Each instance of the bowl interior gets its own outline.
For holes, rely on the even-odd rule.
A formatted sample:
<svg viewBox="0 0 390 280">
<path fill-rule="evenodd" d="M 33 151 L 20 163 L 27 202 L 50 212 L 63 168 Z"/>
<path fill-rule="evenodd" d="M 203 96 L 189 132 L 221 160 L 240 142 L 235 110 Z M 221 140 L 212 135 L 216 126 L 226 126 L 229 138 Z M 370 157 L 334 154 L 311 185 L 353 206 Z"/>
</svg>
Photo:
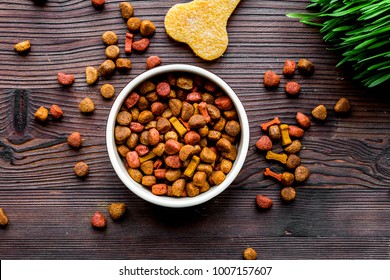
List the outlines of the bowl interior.
<svg viewBox="0 0 390 280">
<path fill-rule="evenodd" d="M 160 66 L 147 71 L 141 74 L 135 78 L 125 86 L 116 99 L 111 109 L 108 119 L 106 131 L 106 140 L 109 157 L 115 171 L 123 183 L 134 193 L 138 196 L 150 202 L 161 206 L 172 207 L 187 207 L 197 205 L 209 200 L 223 191 L 231 184 L 238 174 L 241 169 L 246 157 L 249 145 L 249 126 L 247 116 L 244 108 L 237 96 L 227 83 L 214 74 L 202 68 L 190 65 L 180 64 L 174 64 L 172 65 Z M 157 196 L 153 194 L 147 188 L 136 182 L 131 178 L 127 171 L 124 163 L 117 151 L 114 135 L 114 131 L 116 122 L 116 117 L 120 110 L 127 96 L 144 81 L 160 75 L 174 72 L 181 72 L 199 75 L 208 80 L 214 83 L 227 95 L 231 98 L 238 114 L 238 117 L 241 128 L 241 132 L 240 139 L 237 145 L 237 157 L 230 172 L 226 176 L 225 180 L 219 185 L 211 187 L 209 190 L 194 197 L 180 197 L 180 198 L 164 196 Z"/>
</svg>

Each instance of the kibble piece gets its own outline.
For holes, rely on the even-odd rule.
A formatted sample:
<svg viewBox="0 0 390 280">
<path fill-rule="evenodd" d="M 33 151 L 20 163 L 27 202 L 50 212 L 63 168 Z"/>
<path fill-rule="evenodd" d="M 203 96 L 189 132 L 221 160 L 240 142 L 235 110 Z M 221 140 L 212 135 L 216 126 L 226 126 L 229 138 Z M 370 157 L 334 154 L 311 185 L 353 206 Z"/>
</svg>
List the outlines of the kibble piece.
<svg viewBox="0 0 390 280">
<path fill-rule="evenodd" d="M 350 104 L 349 100 L 345 98 L 340 98 L 342 99 L 339 99 L 337 103 L 336 103 L 334 107 L 334 111 L 337 113 L 343 114 L 349 112 L 350 108 Z"/>
<path fill-rule="evenodd" d="M 191 197 L 197 196 L 200 192 L 199 188 L 195 186 L 192 182 L 186 184 L 186 191 L 188 196 Z"/>
<path fill-rule="evenodd" d="M 135 17 L 130 17 L 127 22 L 127 26 L 130 31 L 134 33 L 135 33 L 136 31 L 137 33 L 140 28 L 141 24 L 141 20 L 139 18 Z"/>
<path fill-rule="evenodd" d="M 105 31 L 107 32 L 103 33 L 102 38 L 103 42 L 107 45 L 112 45 L 117 44 L 118 40 L 118 38 L 116 34 L 114 32 L 110 31 Z"/>
<path fill-rule="evenodd" d="M 149 46 L 150 42 L 148 38 L 143 38 L 143 39 L 133 42 L 132 47 L 135 51 L 140 52 L 144 52 Z"/>
<path fill-rule="evenodd" d="M 304 166 L 301 165 L 296 168 L 294 173 L 295 179 L 296 181 L 300 183 L 306 181 L 310 175 L 309 169 Z"/>
<path fill-rule="evenodd" d="M 122 18 L 128 20 L 131 16 L 132 18 L 133 14 L 134 10 L 132 5 L 128 2 L 121 2 L 119 5 L 120 10 Z"/>
<path fill-rule="evenodd" d="M 98 70 L 101 75 L 103 76 L 107 76 L 111 75 L 114 71 L 116 66 L 115 67 L 115 63 L 111 60 L 109 59 L 105 61 L 100 65 L 100 66 Z"/>
<path fill-rule="evenodd" d="M 272 199 L 269 198 L 265 196 L 258 194 L 255 199 L 256 203 L 256 204 L 259 208 L 264 210 L 268 209 L 272 207 L 273 203 Z"/>
<path fill-rule="evenodd" d="M 286 76 L 290 77 L 294 75 L 296 69 L 296 65 L 295 61 L 291 60 L 286 60 L 284 64 L 283 70 L 283 74 Z"/>
<path fill-rule="evenodd" d="M 296 195 L 296 190 L 292 187 L 286 187 L 281 190 L 281 197 L 283 201 L 289 202 L 295 199 Z"/>
<path fill-rule="evenodd" d="M 53 118 L 58 119 L 62 117 L 63 116 L 63 112 L 59 106 L 55 104 L 53 104 L 52 106 L 51 104 L 50 110 L 50 114 L 51 114 Z"/>
<path fill-rule="evenodd" d="M 98 70 L 96 68 L 89 66 L 87 66 L 86 69 L 86 81 L 88 85 L 92 85 L 93 84 L 98 80 L 99 76 Z"/>
<path fill-rule="evenodd" d="M 309 118 L 304 114 L 300 112 L 299 111 L 296 115 L 296 119 L 299 125 L 305 129 L 309 128 L 311 126 L 311 122 Z"/>
<path fill-rule="evenodd" d="M 245 249 L 243 252 L 243 258 L 246 260 L 256 260 L 257 258 L 257 253 L 254 249 L 249 247 L 250 248 Z"/>
<path fill-rule="evenodd" d="M 295 154 L 297 153 L 301 150 L 302 146 L 301 142 L 298 140 L 293 140 L 288 146 L 284 147 L 284 151 L 288 154 Z"/>
<path fill-rule="evenodd" d="M 322 105 L 319 105 L 312 110 L 312 116 L 318 120 L 323 121 L 327 118 L 327 110 L 325 106 L 321 104 Z"/>
<path fill-rule="evenodd" d="M 130 60 L 126 58 L 118 58 L 116 61 L 116 67 L 118 70 L 123 72 L 128 71 L 132 68 L 132 65 Z"/>
<path fill-rule="evenodd" d="M 280 78 L 275 72 L 271 70 L 267 70 L 264 75 L 263 83 L 266 88 L 274 88 L 278 86 L 280 82 Z"/>
<path fill-rule="evenodd" d="M 161 59 L 157 56 L 152 56 L 148 57 L 146 61 L 146 65 L 147 69 L 151 69 L 158 66 L 162 63 Z"/>
<path fill-rule="evenodd" d="M 58 83 L 65 86 L 69 86 L 72 85 L 75 79 L 74 75 L 70 74 L 66 74 L 62 72 L 58 72 L 60 73 L 57 73 L 57 77 Z"/>
<path fill-rule="evenodd" d="M 299 71 L 302 75 L 304 75 L 308 76 L 313 74 L 314 72 L 314 64 L 310 61 L 306 59 L 300 59 L 298 63 L 298 67 Z"/>
<path fill-rule="evenodd" d="M 100 92 L 102 96 L 103 97 L 107 99 L 112 98 L 115 94 L 115 90 L 114 86 L 113 86 L 110 84 L 105 84 L 100 88 Z"/>
<path fill-rule="evenodd" d="M 73 132 L 67 139 L 67 143 L 72 147 L 77 148 L 81 147 L 82 143 L 82 139 L 80 133 L 78 132 Z"/>
<path fill-rule="evenodd" d="M 225 179 L 226 175 L 221 171 L 213 171 L 210 177 L 211 182 L 215 185 L 218 185 L 222 183 Z"/>
<path fill-rule="evenodd" d="M 98 229 L 102 229 L 106 227 L 106 220 L 104 216 L 99 212 L 97 210 L 91 219 L 91 224 L 94 228 Z"/>
<path fill-rule="evenodd" d="M 105 54 L 107 58 L 108 59 L 115 60 L 119 57 L 120 51 L 119 47 L 116 45 L 110 45 L 106 47 Z"/>
<path fill-rule="evenodd" d="M 237 121 L 233 120 L 229 121 L 228 121 L 225 126 L 225 132 L 229 135 L 233 137 L 237 136 L 240 132 L 240 125 Z"/>
<path fill-rule="evenodd" d="M 297 82 L 293 81 L 291 81 L 286 84 L 285 89 L 286 93 L 292 96 L 296 96 L 300 91 L 300 86 Z"/>
<path fill-rule="evenodd" d="M 25 41 L 20 42 L 14 45 L 14 48 L 16 52 L 21 53 L 27 53 L 31 48 L 31 44 L 29 40 L 25 40 Z"/>
<path fill-rule="evenodd" d="M 304 135 L 304 130 L 298 127 L 293 125 L 289 125 L 288 130 L 289 135 L 292 137 L 298 138 L 302 138 Z"/>
<path fill-rule="evenodd" d="M 34 115 L 34 118 L 38 121 L 42 122 L 46 121 L 47 117 L 48 119 L 49 111 L 44 107 L 42 106 L 38 108 Z"/>
<path fill-rule="evenodd" d="M 115 140 L 119 142 L 123 142 L 124 141 L 130 136 L 131 132 L 130 128 L 126 126 L 122 126 L 118 125 L 119 126 L 115 126 L 114 132 Z"/>
<path fill-rule="evenodd" d="M 0 208 L 0 226 L 4 226 L 3 227 L 9 224 L 9 220 L 3 208 Z"/>
<path fill-rule="evenodd" d="M 268 151 L 272 149 L 272 143 L 271 139 L 267 135 L 263 135 L 263 136 L 259 138 L 259 139 L 256 143 L 256 148 L 260 150 L 261 151 Z"/>
<path fill-rule="evenodd" d="M 295 179 L 294 174 L 293 174 L 289 172 L 283 172 L 281 177 L 281 181 L 282 185 L 286 187 L 290 186 L 294 183 Z"/>
<path fill-rule="evenodd" d="M 133 168 L 129 168 L 128 171 L 129 174 L 132 179 L 138 183 L 142 183 L 141 182 L 143 176 L 141 172 L 137 169 Z"/>
<path fill-rule="evenodd" d="M 271 125 L 268 129 L 268 134 L 269 138 L 273 141 L 277 141 L 281 139 L 281 133 L 279 125 Z M 289 127 L 290 129 L 290 126 Z"/>
<path fill-rule="evenodd" d="M 94 103 L 91 99 L 87 97 L 82 100 L 79 105 L 79 110 L 84 113 L 89 113 L 93 112 L 95 108 Z"/>
<path fill-rule="evenodd" d="M 296 155 L 294 154 L 290 154 L 287 159 L 286 163 L 286 167 L 289 169 L 293 169 L 292 170 L 299 166 L 301 162 L 300 158 Z"/>
<path fill-rule="evenodd" d="M 125 203 L 113 203 L 109 205 L 108 209 L 111 216 L 114 220 L 118 220 L 123 217 L 124 213 L 125 213 L 127 208 Z"/>
<path fill-rule="evenodd" d="M 140 25 L 140 32 L 143 37 L 148 37 L 154 34 L 156 29 L 155 25 L 149 20 L 143 20 Z"/>
<path fill-rule="evenodd" d="M 177 87 L 178 87 L 184 90 L 191 90 L 193 87 L 193 79 L 187 76 L 181 76 L 177 78 L 176 83 Z"/>
<path fill-rule="evenodd" d="M 84 177 L 88 174 L 89 170 L 89 168 L 87 164 L 83 162 L 79 162 L 75 164 L 74 169 L 75 174 L 79 177 Z"/>
</svg>

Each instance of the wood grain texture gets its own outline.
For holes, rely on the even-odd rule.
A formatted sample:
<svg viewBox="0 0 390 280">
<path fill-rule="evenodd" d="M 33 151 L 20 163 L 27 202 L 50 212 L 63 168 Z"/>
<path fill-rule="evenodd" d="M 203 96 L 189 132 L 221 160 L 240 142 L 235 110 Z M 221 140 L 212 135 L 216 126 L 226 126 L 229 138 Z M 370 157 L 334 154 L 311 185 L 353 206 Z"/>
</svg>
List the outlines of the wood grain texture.
<svg viewBox="0 0 390 280">
<path fill-rule="evenodd" d="M 0 257 L 4 259 L 240 259 L 242 251 L 249 245 L 257 250 L 260 259 L 390 259 L 390 128 L 389 95 L 384 91 L 368 91 L 350 80 L 350 73 L 335 68 L 339 57 L 326 49 L 318 30 L 286 17 L 285 13 L 303 11 L 309 1 L 268 1 L 242 0 L 228 22 L 229 46 L 224 56 L 213 62 L 200 61 L 186 46 L 170 40 L 164 31 L 163 23 L 165 14 L 173 4 L 189 1 L 132 1 L 136 16 L 153 21 L 157 29 L 147 53 L 129 55 L 134 68 L 127 74 L 116 73 L 111 79 L 101 79 L 95 86 L 86 86 L 84 68 L 89 65 L 97 67 L 104 61 L 104 46 L 101 40 L 102 33 L 110 29 L 120 36 L 119 46 L 123 51 L 126 26 L 120 15 L 117 0 L 108 1 L 103 11 L 96 11 L 87 0 L 48 0 L 44 6 L 34 5 L 32 1 L 6 0 L 0 2 L 0 59 L 3 65 L 0 69 L 0 205 L 7 213 L 10 223 L 6 228 L 0 228 Z M 203 67 L 219 75 L 236 91 L 248 114 L 250 129 L 250 148 L 243 168 L 235 182 L 218 197 L 202 205 L 186 209 L 168 209 L 152 205 L 139 199 L 122 184 L 110 164 L 105 145 L 105 127 L 112 100 L 102 100 L 98 89 L 105 81 L 114 84 L 117 94 L 133 78 L 146 70 L 145 61 L 149 55 L 160 55 L 164 64 L 187 63 Z M 302 141 L 303 149 L 300 153 L 303 162 L 312 173 L 308 181 L 297 189 L 297 198 L 292 204 L 283 204 L 279 198 L 280 186 L 262 175 L 262 168 L 270 166 L 278 170 L 279 165 L 265 161 L 264 156 L 255 150 L 254 144 L 261 135 L 259 124 L 276 116 L 290 124 L 294 124 L 297 110 L 308 114 L 320 102 L 330 109 L 340 97 L 347 97 L 352 105 L 352 113 L 342 118 L 331 110 L 325 123 L 314 122 Z M 296 75 L 293 79 L 301 84 L 302 92 L 298 98 L 287 98 L 282 85 L 289 79 L 282 78 L 281 86 L 275 90 L 265 90 L 261 82 L 263 73 L 269 68 L 281 73 L 284 60 L 288 58 L 297 60 L 303 57 L 312 60 L 316 67 L 315 74 L 309 78 Z M 128 213 L 122 222 L 109 221 L 107 229 L 101 232 L 91 229 L 90 218 L 96 210 L 108 215 L 107 205 L 120 201 L 128 204 Z M 32 116 L 39 106 L 48 107 L 57 103 L 65 113 L 60 121 L 50 120 L 44 124 L 37 123 Z M 258 193 L 271 197 L 275 203 L 271 211 L 261 212 L 256 209 L 254 199 Z M 69 149 L 65 138 L 74 131 L 79 131 L 85 141 L 81 150 Z M 72 73 L 77 77 L 73 86 L 65 89 L 57 83 L 56 74 L 60 71 Z M 77 105 L 85 97 L 92 97 L 97 110 L 91 115 L 82 115 Z M 73 174 L 74 163 L 82 160 L 90 165 L 90 175 L 83 180 Z M 13 44 L 26 39 L 31 40 L 32 48 L 29 54 L 22 56 L 13 51 Z"/>
</svg>

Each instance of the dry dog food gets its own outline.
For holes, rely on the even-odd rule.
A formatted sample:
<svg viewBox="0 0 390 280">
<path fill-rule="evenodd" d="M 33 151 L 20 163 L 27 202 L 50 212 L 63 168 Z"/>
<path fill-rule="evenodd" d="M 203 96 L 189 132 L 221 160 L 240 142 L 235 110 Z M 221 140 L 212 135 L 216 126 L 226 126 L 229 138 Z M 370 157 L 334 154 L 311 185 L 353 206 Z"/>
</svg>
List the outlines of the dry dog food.
<svg viewBox="0 0 390 280">
<path fill-rule="evenodd" d="M 84 177 L 88 174 L 89 170 L 89 168 L 87 164 L 83 162 L 79 162 L 75 164 L 74 169 L 75 174 L 80 177 Z"/>
<path fill-rule="evenodd" d="M 301 74 L 304 75 L 308 76 L 313 74 L 314 72 L 314 64 L 310 61 L 306 59 L 300 59 L 298 63 L 298 69 Z"/>
<path fill-rule="evenodd" d="M 75 79 L 74 75 L 70 74 L 66 74 L 62 72 L 59 72 L 57 75 L 57 79 L 59 84 L 67 86 L 72 85 Z"/>
<path fill-rule="evenodd" d="M 93 112 L 95 108 L 94 103 L 90 98 L 85 98 L 80 102 L 79 106 L 79 110 L 83 113 L 89 113 Z"/>
<path fill-rule="evenodd" d="M 3 209 L 4 208 L 0 208 L 0 226 L 4 226 L 8 225 L 9 221 L 9 220 Z"/>
<path fill-rule="evenodd" d="M 49 111 L 44 107 L 42 106 L 38 108 L 34 115 L 34 118 L 38 121 L 42 122 L 46 121 L 47 117 L 48 119 Z"/>
<path fill-rule="evenodd" d="M 294 75 L 296 70 L 296 65 L 295 61 L 291 60 L 286 60 L 284 64 L 283 70 L 283 74 L 288 77 L 290 77 Z"/>
<path fill-rule="evenodd" d="M 351 106 L 349 100 L 345 98 L 340 98 L 334 106 L 334 111 L 337 113 L 343 114 L 349 112 Z"/>
<path fill-rule="evenodd" d="M 112 31 L 107 31 L 103 33 L 102 37 L 102 41 L 107 45 L 113 45 L 117 43 L 118 42 L 118 38 L 116 34 Z"/>
<path fill-rule="evenodd" d="M 136 17 L 130 17 L 127 22 L 127 26 L 130 32 L 135 33 L 139 31 L 141 24 L 141 19 Z"/>
<path fill-rule="evenodd" d="M 207 1 L 201 0 L 195 0 L 188 3 L 175 5 L 170 9 L 166 15 L 164 23 L 167 34 L 175 40 L 181 42 L 188 44 L 191 49 L 200 57 L 205 60 L 214 60 L 223 55 L 227 48 L 228 44 L 228 35 L 226 29 L 227 23 L 230 16 L 234 11 L 240 0 L 211 0 Z"/>
<path fill-rule="evenodd" d="M 273 200 L 265 196 L 259 194 L 258 196 L 257 194 L 255 201 L 256 201 L 256 205 L 261 209 L 265 210 L 271 208 L 273 204 Z"/>
<path fill-rule="evenodd" d="M 111 216 L 114 220 L 118 220 L 121 219 L 126 211 L 127 207 L 126 207 L 125 203 L 113 203 L 109 205 L 108 209 Z"/>
<path fill-rule="evenodd" d="M 115 94 L 115 90 L 114 86 L 113 86 L 110 84 L 105 84 L 100 88 L 100 92 L 103 97 L 107 99 L 112 98 Z"/>
<path fill-rule="evenodd" d="M 257 253 L 254 249 L 249 247 L 250 248 L 245 249 L 243 252 L 243 258 L 246 260 L 256 260 L 257 258 Z"/>
<path fill-rule="evenodd" d="M 316 119 L 322 121 L 324 121 L 327 117 L 327 110 L 325 106 L 321 104 L 317 106 L 312 110 L 312 116 Z"/>
<path fill-rule="evenodd" d="M 50 107 L 50 114 L 51 114 L 53 118 L 58 119 L 59 119 L 63 116 L 63 112 L 61 108 L 58 105 L 54 104 Z"/>
<path fill-rule="evenodd" d="M 85 74 L 86 72 L 86 82 L 88 85 L 92 85 L 93 84 L 97 81 L 99 77 L 99 73 L 97 69 L 91 66 L 87 66 L 86 69 Z"/>
<path fill-rule="evenodd" d="M 14 45 L 14 48 L 16 52 L 23 54 L 23 53 L 27 53 L 31 48 L 31 44 L 29 40 L 25 40 L 25 41 L 20 42 Z"/>
<path fill-rule="evenodd" d="M 119 57 L 120 53 L 120 50 L 118 46 L 116 45 L 108 45 L 105 50 L 105 54 L 107 58 L 108 59 L 115 60 Z"/>
<path fill-rule="evenodd" d="M 179 73 L 160 76 L 142 83 L 127 98 L 124 103 L 123 109 L 118 115 L 114 135 L 118 148 L 118 152 L 123 157 L 130 176 L 135 180 L 151 190 L 153 194 L 179 197 L 184 196 L 195 196 L 210 189 L 210 187 L 221 184 L 229 173 L 237 156 L 236 144 L 239 140 L 241 128 L 232 101 L 214 85 L 200 77 Z M 202 100 L 208 95 L 212 95 L 206 89 L 213 90 L 215 98 Z"/>
<path fill-rule="evenodd" d="M 91 223 L 92 227 L 96 228 L 97 229 L 101 229 L 105 228 L 107 223 L 105 218 L 101 213 L 97 211 L 92 217 L 91 219 Z"/>
<path fill-rule="evenodd" d="M 291 82 L 287 82 L 285 88 L 286 93 L 292 96 L 293 96 L 297 95 L 300 91 L 300 86 L 297 82 L 293 81 L 289 81 Z"/>
<path fill-rule="evenodd" d="M 133 14 L 134 10 L 132 5 L 128 2 L 121 2 L 119 5 L 120 11 L 123 19 L 128 20 L 131 16 L 132 18 Z"/>
<path fill-rule="evenodd" d="M 278 86 L 280 82 L 280 78 L 278 74 L 271 70 L 267 70 L 264 75 L 263 82 L 263 83 L 266 88 L 274 88 Z"/>
<path fill-rule="evenodd" d="M 67 142 L 69 145 L 70 146 L 74 148 L 78 148 L 81 147 L 82 143 L 82 139 L 80 133 L 78 132 L 74 132 L 67 138 Z"/>
<path fill-rule="evenodd" d="M 154 24 L 149 20 L 142 20 L 140 26 L 140 32 L 143 37 L 149 37 L 155 33 L 156 28 Z"/>
<path fill-rule="evenodd" d="M 151 69 L 158 66 L 162 63 L 161 59 L 157 56 L 152 56 L 148 57 L 146 61 L 146 65 L 147 69 Z"/>
</svg>

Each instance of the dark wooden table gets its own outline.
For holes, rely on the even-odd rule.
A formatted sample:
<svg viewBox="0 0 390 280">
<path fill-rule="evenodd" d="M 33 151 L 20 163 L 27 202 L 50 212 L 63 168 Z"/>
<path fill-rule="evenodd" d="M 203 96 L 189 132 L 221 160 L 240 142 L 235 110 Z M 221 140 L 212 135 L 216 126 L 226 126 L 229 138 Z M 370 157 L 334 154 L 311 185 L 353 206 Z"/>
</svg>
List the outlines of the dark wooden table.
<svg viewBox="0 0 390 280">
<path fill-rule="evenodd" d="M 110 29 L 120 35 L 119 47 L 123 49 L 126 26 L 118 10 L 119 0 L 108 0 L 103 11 L 96 11 L 87 0 L 48 0 L 42 7 L 26 0 L 3 0 L 0 4 L 0 205 L 8 215 L 11 224 L 0 230 L 0 258 L 5 259 L 242 259 L 241 251 L 250 245 L 257 250 L 259 259 L 388 259 L 390 255 L 390 127 L 389 94 L 366 90 L 351 80 L 348 73 L 334 68 L 340 56 L 327 50 L 317 29 L 307 26 L 285 16 L 286 12 L 303 11 L 308 0 L 282 1 L 242 0 L 228 23 L 229 47 L 223 57 L 213 62 L 205 62 L 198 58 L 185 46 L 168 39 L 162 22 L 169 8 L 180 1 L 132 1 L 136 16 L 153 21 L 158 29 L 146 53 L 129 55 L 134 68 L 127 74 L 116 74 L 108 81 L 119 91 L 136 76 L 145 71 L 145 59 L 151 55 L 161 56 L 163 64 L 186 63 L 203 67 L 221 76 L 236 92 L 247 111 L 250 124 L 250 147 L 244 167 L 235 182 L 218 197 L 197 207 L 182 209 L 166 209 L 143 201 L 127 189 L 117 177 L 109 161 L 105 144 L 105 127 L 112 100 L 103 100 L 98 91 L 104 80 L 93 86 L 86 86 L 84 70 L 89 65 L 97 67 L 105 58 L 101 35 Z M 253 147 L 260 134 L 259 124 L 277 116 L 287 123 L 294 124 L 296 111 L 308 113 L 318 104 L 324 104 L 329 110 L 328 119 L 323 123 L 314 122 L 302 141 L 304 149 L 300 153 L 303 163 L 312 171 L 309 180 L 297 190 L 297 198 L 293 203 L 285 204 L 279 199 L 280 186 L 272 180 L 263 176 L 262 171 L 267 166 L 278 166 L 268 162 Z M 284 59 L 307 58 L 315 63 L 316 69 L 314 76 L 306 78 L 297 74 L 294 78 L 303 87 L 299 98 L 287 98 L 283 86 L 287 80 L 283 77 L 281 85 L 277 90 L 265 90 L 261 82 L 263 73 L 270 68 L 281 74 Z M 60 121 L 49 120 L 44 124 L 37 123 L 32 116 L 39 106 L 49 107 L 54 103 L 60 105 L 66 114 Z M 129 211 L 122 222 L 113 222 L 109 217 L 106 207 L 113 202 L 126 202 Z M 344 117 L 335 116 L 332 107 L 340 97 L 347 97 L 352 105 L 351 115 Z M 96 210 L 108 216 L 108 225 L 105 231 L 95 231 L 90 224 L 90 218 Z M 72 131 L 81 131 L 85 145 L 78 152 L 69 148 L 65 139 Z M 259 212 L 253 200 L 258 193 L 274 199 L 274 205 L 270 211 Z M 74 73 L 76 77 L 75 85 L 65 89 L 57 83 L 56 76 L 59 71 Z M 88 116 L 79 113 L 78 104 L 85 97 L 93 98 L 96 106 L 95 112 Z M 76 177 L 72 168 L 77 161 L 84 161 L 90 165 L 90 175 L 84 180 Z M 30 39 L 33 47 L 28 55 L 22 56 L 14 53 L 13 44 Z"/>
</svg>

